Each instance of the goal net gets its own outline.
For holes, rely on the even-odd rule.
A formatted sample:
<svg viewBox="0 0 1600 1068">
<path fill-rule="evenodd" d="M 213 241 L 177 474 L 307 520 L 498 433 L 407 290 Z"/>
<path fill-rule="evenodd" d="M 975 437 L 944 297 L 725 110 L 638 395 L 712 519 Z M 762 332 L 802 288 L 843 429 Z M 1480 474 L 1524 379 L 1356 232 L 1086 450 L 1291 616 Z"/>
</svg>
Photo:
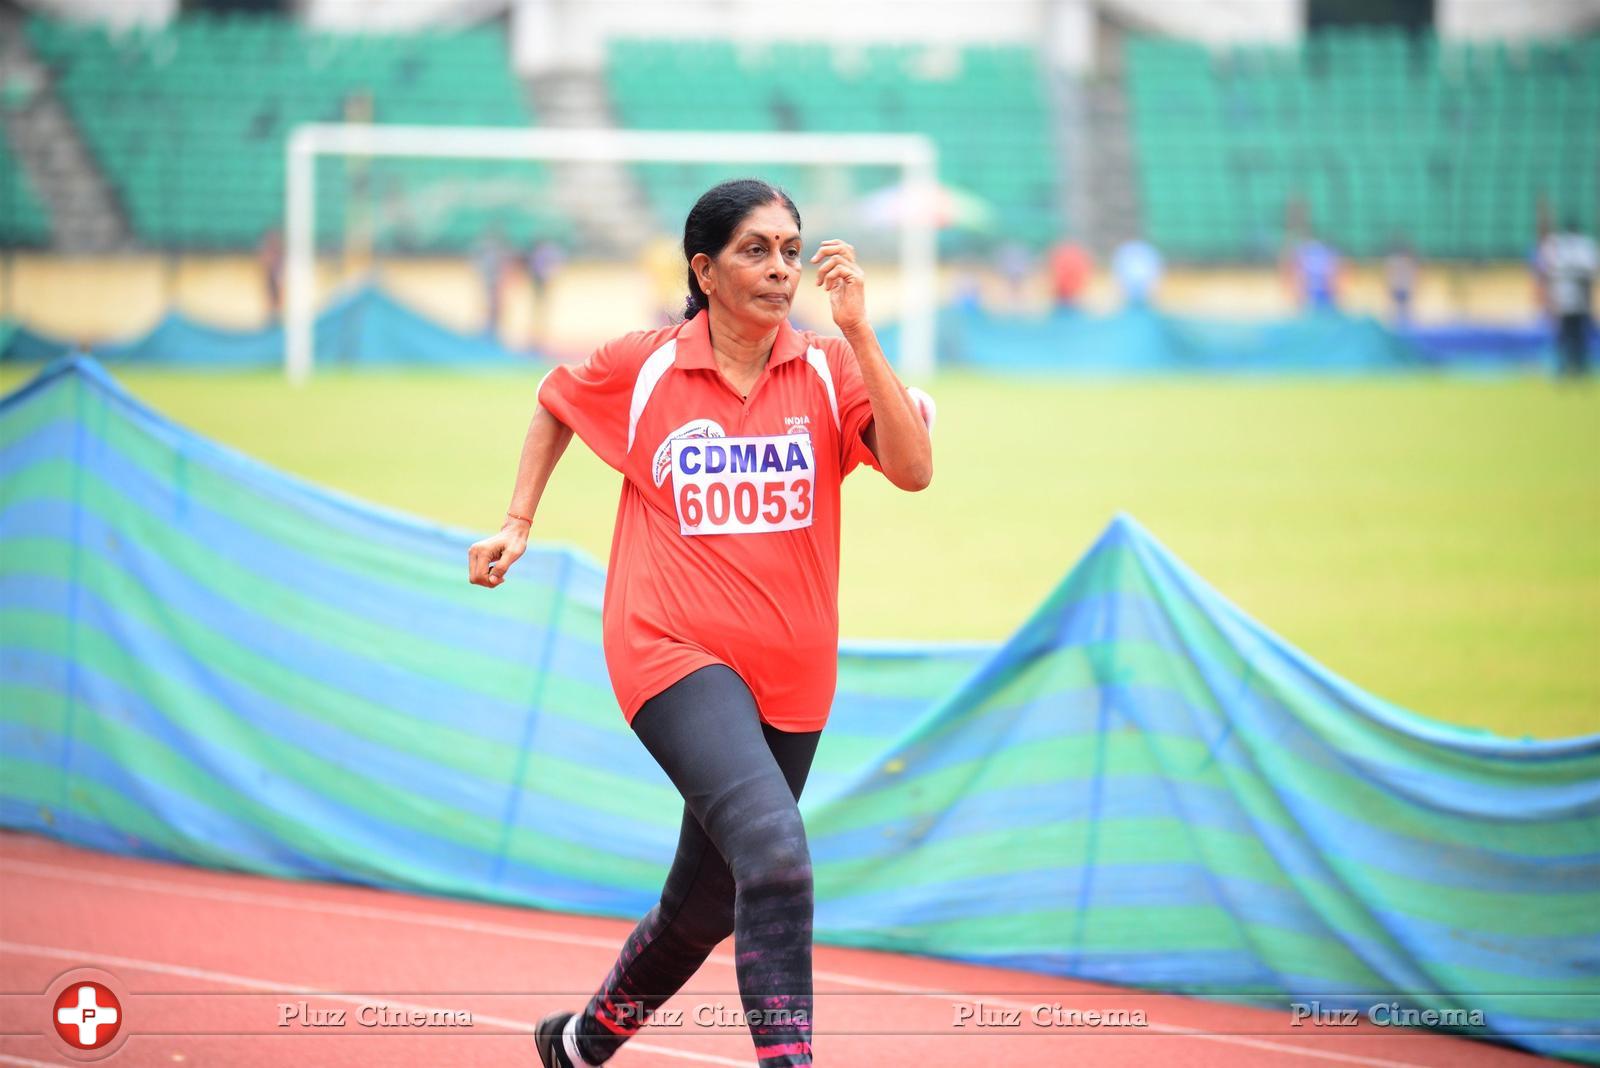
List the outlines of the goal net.
<svg viewBox="0 0 1600 1068">
<path fill-rule="evenodd" d="M 923 135 L 759 133 L 347 124 L 300 125 L 288 139 L 285 251 L 285 369 L 291 383 L 305 383 L 317 362 L 315 315 L 341 277 L 370 277 L 379 265 L 453 258 L 460 270 L 511 253 L 533 266 L 541 245 L 557 249 L 554 259 L 604 272 L 608 265 L 624 272 L 652 258 L 676 272 L 679 307 L 686 287 L 679 237 L 687 210 L 704 189 L 727 177 L 758 176 L 786 189 L 801 211 L 809 249 L 830 235 L 848 240 L 881 283 L 870 290 L 874 325 L 898 324 L 890 348 L 904 378 L 922 379 L 934 370 L 937 238 L 936 149 Z M 604 337 L 655 324 L 619 303 L 601 301 L 594 326 Z M 810 303 L 804 324 L 827 333 L 826 300 Z M 498 319 L 490 318 L 485 331 L 498 337 Z"/>
</svg>

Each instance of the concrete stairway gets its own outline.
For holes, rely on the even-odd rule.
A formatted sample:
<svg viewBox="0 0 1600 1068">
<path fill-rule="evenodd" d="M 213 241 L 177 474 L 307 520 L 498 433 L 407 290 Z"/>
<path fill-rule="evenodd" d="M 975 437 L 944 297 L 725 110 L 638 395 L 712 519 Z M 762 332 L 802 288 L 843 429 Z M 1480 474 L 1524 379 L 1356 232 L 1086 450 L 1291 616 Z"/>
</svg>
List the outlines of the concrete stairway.
<svg viewBox="0 0 1600 1068">
<path fill-rule="evenodd" d="M 22 14 L 12 8 L 0 8 L 0 86 L 6 87 L 5 102 L 0 107 L 3 132 L 25 176 L 41 200 L 51 220 L 52 249 L 69 253 L 113 251 L 131 246 L 131 235 L 114 193 L 100 172 L 62 101 L 53 90 L 50 72 L 27 45 Z"/>
<path fill-rule="evenodd" d="M 1131 138 L 1129 108 L 1121 73 L 1111 76 L 1102 75 L 1081 83 L 1082 119 L 1088 156 L 1077 170 L 1088 202 L 1083 208 L 1084 234 L 1091 249 L 1100 257 L 1106 257 L 1118 244 L 1139 233 L 1141 216 L 1137 163 Z"/>
<path fill-rule="evenodd" d="M 643 195 L 626 164 L 595 162 L 566 162 L 551 165 L 552 191 L 557 207 L 574 221 L 583 247 L 574 251 L 577 255 L 634 256 L 654 233 L 656 223 L 644 204 Z M 573 70 L 540 75 L 526 82 L 534 108 L 542 126 L 556 128 L 587 128 L 616 126 L 602 74 Z"/>
</svg>

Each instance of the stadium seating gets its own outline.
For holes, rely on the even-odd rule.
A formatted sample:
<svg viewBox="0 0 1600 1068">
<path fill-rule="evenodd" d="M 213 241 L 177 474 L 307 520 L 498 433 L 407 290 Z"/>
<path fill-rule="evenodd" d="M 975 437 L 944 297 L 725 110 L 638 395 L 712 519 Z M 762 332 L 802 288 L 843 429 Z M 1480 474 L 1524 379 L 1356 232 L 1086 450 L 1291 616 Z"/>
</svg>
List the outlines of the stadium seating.
<svg viewBox="0 0 1600 1068">
<path fill-rule="evenodd" d="M 148 244 L 191 247 L 251 246 L 283 219 L 285 133 L 303 121 L 342 121 L 370 95 L 372 120 L 526 126 L 532 118 L 508 64 L 503 34 L 497 27 L 410 35 L 325 34 L 276 17 L 194 14 L 160 27 L 121 31 L 31 17 L 27 33 L 34 50 L 56 73 L 56 85 L 120 199 L 135 232 Z M 337 239 L 345 233 L 347 212 L 356 201 L 368 203 L 374 240 L 378 248 L 460 249 L 494 226 L 519 243 L 562 226 L 537 207 L 537 198 L 450 196 L 449 177 L 470 166 L 473 179 L 516 175 L 537 186 L 545 177 L 539 164 L 327 160 L 319 164 L 318 237 Z"/>
<path fill-rule="evenodd" d="M 47 242 L 49 231 L 48 217 L 34 190 L 12 154 L 2 132 L 0 132 L 0 243 L 8 246 L 41 245 Z"/>
<path fill-rule="evenodd" d="M 1145 231 L 1166 253 L 1192 260 L 1268 260 L 1280 249 L 1290 202 L 1301 201 L 1317 231 L 1352 256 L 1374 256 L 1403 239 L 1428 258 L 1521 258 L 1531 246 L 1538 203 L 1593 230 L 1600 222 L 1600 37 L 1528 43 L 1451 43 L 1394 30 L 1365 28 L 1316 33 L 1297 45 L 1206 47 L 1167 38 L 1133 38 L 1125 51 L 1131 134 Z M 150 246 L 248 248 L 282 219 L 285 132 L 302 121 L 339 121 L 370 97 L 373 121 L 523 125 L 535 121 L 508 61 L 500 27 L 398 35 L 333 35 L 280 17 L 195 13 L 161 26 L 122 30 L 30 17 L 26 30 L 139 238 Z M 1012 240 L 1040 248 L 1062 233 L 1065 175 L 1039 56 L 1027 46 L 740 44 L 729 40 L 615 39 L 608 44 L 605 74 L 618 122 L 630 128 L 846 132 L 924 131 L 939 145 L 941 179 L 992 204 L 992 220 L 942 235 L 946 252 Z M 570 237 L 571 220 L 547 207 L 548 177 L 540 164 L 328 160 L 319 165 L 318 235 L 339 243 L 355 229 L 358 206 L 378 248 L 460 251 L 497 229 L 516 245 L 542 234 Z M 647 164 L 635 167 L 650 206 L 664 227 L 676 230 L 695 195 L 731 168 L 711 165 Z M 47 215 L 0 148 L 0 231 L 17 244 L 45 240 Z M 819 177 L 815 168 L 762 168 L 799 193 Z M 891 179 L 888 168 L 857 168 L 848 175 L 850 191 L 864 192 Z"/>
<path fill-rule="evenodd" d="M 992 46 L 942 50 L 915 45 L 872 45 L 846 50 L 815 42 L 747 46 L 724 40 L 615 39 L 608 45 L 607 76 L 618 121 L 632 128 L 740 131 L 921 132 L 931 136 L 939 149 L 941 180 L 986 199 L 996 212 L 985 232 L 964 235 L 977 242 L 1003 236 L 1038 248 L 1058 238 L 1062 226 L 1062 170 L 1036 52 L 1028 48 Z M 728 168 L 675 165 L 640 166 L 649 201 L 665 226 L 677 228 L 695 196 Z M 892 177 L 893 171 L 861 168 L 851 178 L 862 192 Z M 800 167 L 762 169 L 786 186 L 799 189 Z"/>
<path fill-rule="evenodd" d="M 1400 238 L 1427 256 L 1480 259 L 1525 257 L 1534 241 L 1536 205 L 1543 197 L 1557 220 L 1572 214 L 1592 232 L 1596 225 L 1597 177 L 1600 173 L 1600 37 L 1508 45 L 1448 43 L 1395 30 L 1355 29 L 1314 34 L 1298 47 L 1235 47 L 1213 53 L 1192 43 L 1142 37 L 1129 42 L 1127 65 L 1132 128 L 1147 235 L 1164 249 L 1182 257 L 1226 259 L 1270 257 L 1283 237 L 1288 202 L 1299 198 L 1317 232 L 1354 256 L 1379 255 Z"/>
</svg>

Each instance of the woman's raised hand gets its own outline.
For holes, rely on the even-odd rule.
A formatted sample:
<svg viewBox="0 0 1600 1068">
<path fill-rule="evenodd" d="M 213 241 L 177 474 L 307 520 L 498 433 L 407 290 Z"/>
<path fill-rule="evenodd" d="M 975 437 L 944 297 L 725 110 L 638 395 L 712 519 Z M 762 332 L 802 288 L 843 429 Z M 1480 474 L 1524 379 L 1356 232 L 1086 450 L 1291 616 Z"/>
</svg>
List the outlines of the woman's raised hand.
<svg viewBox="0 0 1600 1068">
<path fill-rule="evenodd" d="M 811 259 L 813 263 L 821 262 L 816 283 L 823 286 L 829 294 L 831 312 L 835 324 L 843 331 L 865 324 L 866 320 L 864 272 L 856 262 L 854 247 L 841 240 L 829 239 L 823 242 Z"/>
<path fill-rule="evenodd" d="M 504 583 L 506 571 L 525 553 L 529 526 L 519 522 L 509 522 L 500 532 L 472 544 L 469 550 L 469 579 L 471 583 L 492 588 Z"/>
</svg>

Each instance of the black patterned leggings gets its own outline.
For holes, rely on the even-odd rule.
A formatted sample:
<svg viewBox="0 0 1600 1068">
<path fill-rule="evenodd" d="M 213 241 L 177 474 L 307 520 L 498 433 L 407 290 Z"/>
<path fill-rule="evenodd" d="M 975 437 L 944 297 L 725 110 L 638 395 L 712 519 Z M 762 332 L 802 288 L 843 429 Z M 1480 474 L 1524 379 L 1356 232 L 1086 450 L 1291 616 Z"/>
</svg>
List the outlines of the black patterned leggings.
<svg viewBox="0 0 1600 1068">
<path fill-rule="evenodd" d="M 782 732 L 761 721 L 753 695 L 738 674 L 721 664 L 697 670 L 643 704 L 631 726 L 686 800 L 679 842 L 659 903 L 639 922 L 605 980 L 576 1023 L 579 1050 L 590 1064 L 604 1063 L 697 970 L 717 944 L 733 933 L 738 986 L 761 1068 L 811 1064 L 813 886 L 809 850 L 797 805 L 821 732 Z"/>
</svg>

